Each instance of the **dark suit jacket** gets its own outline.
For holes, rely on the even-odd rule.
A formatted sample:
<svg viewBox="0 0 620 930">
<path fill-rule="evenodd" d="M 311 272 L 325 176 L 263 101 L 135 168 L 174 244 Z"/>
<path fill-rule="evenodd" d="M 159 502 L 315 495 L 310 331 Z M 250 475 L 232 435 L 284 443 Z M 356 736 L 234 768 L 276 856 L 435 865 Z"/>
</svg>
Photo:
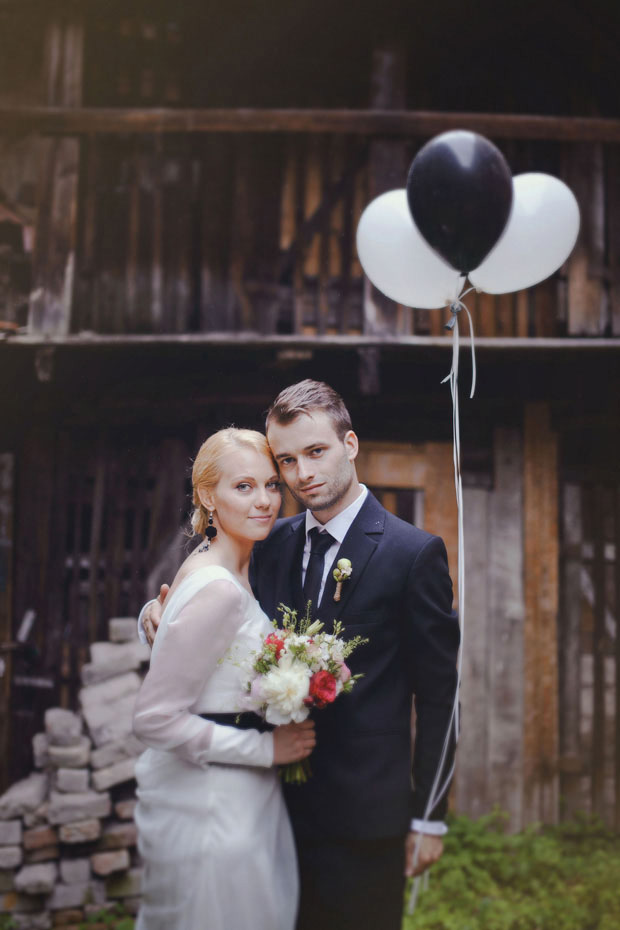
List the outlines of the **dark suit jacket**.
<svg viewBox="0 0 620 930">
<path fill-rule="evenodd" d="M 423 817 L 451 716 L 457 680 L 456 663 L 460 630 L 452 606 L 452 588 L 443 541 L 389 514 L 370 492 L 341 546 L 337 558 L 347 557 L 352 562 L 352 575 L 343 585 L 340 603 L 333 600 L 336 585 L 330 568 L 319 610 L 314 612 L 329 631 L 335 619 L 343 621 L 346 637 L 361 634 L 369 638 L 347 661 L 353 673 L 363 673 L 350 694 L 340 696 L 332 706 L 314 713 L 318 743 L 310 759 L 313 775 L 304 786 L 287 786 L 285 796 L 297 835 L 324 833 L 331 837 L 363 838 L 397 836 L 407 832 L 411 817 Z M 301 566 L 305 535 L 305 514 L 278 521 L 269 537 L 254 548 L 253 583 L 260 604 L 270 618 L 280 618 L 276 607 L 281 603 L 305 611 L 301 582 Z M 417 721 L 412 783 L 411 736 L 411 695 L 415 696 Z M 429 817 L 442 820 L 447 802 L 444 796 Z M 453 752 L 452 746 L 443 773 L 448 771 Z"/>
</svg>

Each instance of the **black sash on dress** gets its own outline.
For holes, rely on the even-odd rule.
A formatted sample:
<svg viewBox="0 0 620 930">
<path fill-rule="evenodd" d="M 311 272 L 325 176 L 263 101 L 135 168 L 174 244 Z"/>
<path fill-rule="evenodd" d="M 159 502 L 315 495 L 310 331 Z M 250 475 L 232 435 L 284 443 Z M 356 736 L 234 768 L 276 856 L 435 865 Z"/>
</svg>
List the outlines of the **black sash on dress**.
<svg viewBox="0 0 620 930">
<path fill-rule="evenodd" d="M 239 713 L 208 713 L 198 715 L 202 718 L 224 726 L 231 726 L 242 730 L 253 729 L 263 732 L 273 731 L 274 727 L 257 714 L 250 711 Z"/>
</svg>

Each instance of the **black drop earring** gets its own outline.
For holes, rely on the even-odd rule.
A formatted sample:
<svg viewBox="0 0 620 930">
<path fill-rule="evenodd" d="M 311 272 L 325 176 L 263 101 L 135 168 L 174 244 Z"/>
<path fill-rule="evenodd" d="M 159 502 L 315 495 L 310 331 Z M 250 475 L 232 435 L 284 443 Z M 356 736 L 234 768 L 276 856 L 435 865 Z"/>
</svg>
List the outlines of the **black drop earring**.
<svg viewBox="0 0 620 930">
<path fill-rule="evenodd" d="M 205 539 L 202 545 L 198 548 L 198 552 L 204 552 L 209 550 L 211 542 L 217 535 L 217 529 L 213 523 L 213 511 L 209 511 L 208 520 L 208 524 L 205 530 Z"/>
</svg>

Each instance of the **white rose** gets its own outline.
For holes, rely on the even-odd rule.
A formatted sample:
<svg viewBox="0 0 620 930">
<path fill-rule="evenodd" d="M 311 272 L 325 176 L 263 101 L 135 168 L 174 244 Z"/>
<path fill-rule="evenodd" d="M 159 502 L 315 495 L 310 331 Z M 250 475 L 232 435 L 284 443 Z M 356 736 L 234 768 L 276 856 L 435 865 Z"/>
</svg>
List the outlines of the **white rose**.
<svg viewBox="0 0 620 930">
<path fill-rule="evenodd" d="M 311 672 L 309 668 L 289 655 L 283 655 L 278 665 L 273 667 L 262 679 L 262 690 L 267 704 L 266 717 L 267 722 L 276 725 L 286 724 L 292 722 L 300 722 L 306 719 L 309 713 L 309 709 L 303 702 L 308 695 Z"/>
</svg>

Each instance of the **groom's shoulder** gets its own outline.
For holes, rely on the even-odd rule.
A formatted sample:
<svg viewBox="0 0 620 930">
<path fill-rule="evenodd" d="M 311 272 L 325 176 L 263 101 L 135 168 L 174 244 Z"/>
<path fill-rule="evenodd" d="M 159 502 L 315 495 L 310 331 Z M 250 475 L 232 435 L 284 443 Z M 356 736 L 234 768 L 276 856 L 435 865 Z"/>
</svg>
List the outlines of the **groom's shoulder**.
<svg viewBox="0 0 620 930">
<path fill-rule="evenodd" d="M 378 517 L 377 527 L 381 521 L 383 525 L 383 535 L 386 542 L 406 548 L 410 552 L 416 552 L 421 550 L 433 539 L 439 538 L 432 534 L 397 516 L 384 508 L 374 496 L 368 502 L 367 512 L 362 517 Z"/>
</svg>

